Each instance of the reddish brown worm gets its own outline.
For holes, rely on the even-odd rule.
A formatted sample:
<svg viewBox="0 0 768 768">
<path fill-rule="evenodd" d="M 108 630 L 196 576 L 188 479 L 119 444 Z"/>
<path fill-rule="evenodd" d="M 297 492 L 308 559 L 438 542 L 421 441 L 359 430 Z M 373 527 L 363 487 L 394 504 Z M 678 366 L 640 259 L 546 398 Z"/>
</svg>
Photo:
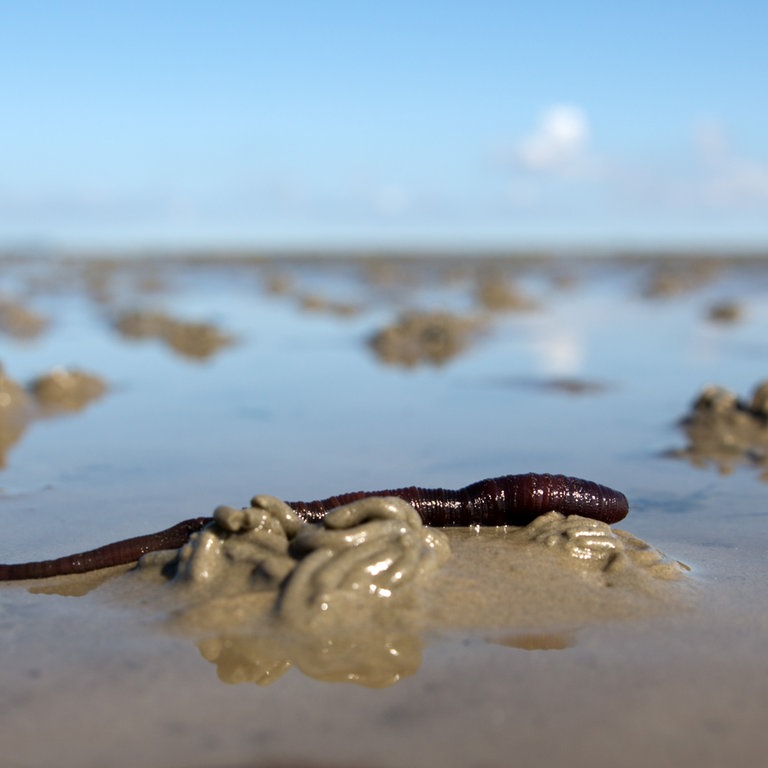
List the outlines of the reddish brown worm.
<svg viewBox="0 0 768 768">
<path fill-rule="evenodd" d="M 318 522 L 330 510 L 353 501 L 372 496 L 394 496 L 402 498 L 415 508 L 426 525 L 438 527 L 479 525 L 483 526 L 524 525 L 546 512 L 557 511 L 566 515 L 575 514 L 612 524 L 624 518 L 628 512 L 628 502 L 624 494 L 594 482 L 561 475 L 529 473 L 486 479 L 457 490 L 429 489 L 414 487 L 368 492 L 361 491 L 342 494 L 315 502 L 287 502 L 301 518 L 309 522 Z M 182 547 L 194 533 L 212 521 L 212 517 L 199 517 L 183 521 L 163 531 L 127 539 L 84 552 L 49 560 L 14 564 L 0 564 L 0 581 L 32 579 L 86 572 L 133 562 L 149 552 Z"/>
</svg>

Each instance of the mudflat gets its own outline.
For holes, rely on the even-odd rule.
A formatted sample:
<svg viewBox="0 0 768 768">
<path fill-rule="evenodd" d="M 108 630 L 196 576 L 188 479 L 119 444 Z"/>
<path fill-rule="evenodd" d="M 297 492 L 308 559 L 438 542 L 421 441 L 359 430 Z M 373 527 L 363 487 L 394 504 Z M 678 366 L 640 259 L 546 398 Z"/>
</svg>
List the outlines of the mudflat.
<svg viewBox="0 0 768 768">
<path fill-rule="evenodd" d="M 0 764 L 11 766 L 425 766 L 758 764 L 768 748 L 768 610 L 765 382 L 768 378 L 768 260 L 759 257 L 663 256 L 614 257 L 246 255 L 37 259 L 6 256 L 0 263 L 0 563 L 38 560 L 80 551 L 219 511 L 220 530 L 207 531 L 184 551 L 85 575 L 0 584 Z M 253 511 L 252 497 L 313 500 L 351 491 L 401 487 L 458 488 L 483 478 L 531 471 L 579 476 L 623 491 L 630 501 L 630 514 L 615 526 L 549 514 L 524 527 L 424 529 L 405 507 L 378 500 L 354 509 L 330 532 L 293 523 Z"/>
</svg>

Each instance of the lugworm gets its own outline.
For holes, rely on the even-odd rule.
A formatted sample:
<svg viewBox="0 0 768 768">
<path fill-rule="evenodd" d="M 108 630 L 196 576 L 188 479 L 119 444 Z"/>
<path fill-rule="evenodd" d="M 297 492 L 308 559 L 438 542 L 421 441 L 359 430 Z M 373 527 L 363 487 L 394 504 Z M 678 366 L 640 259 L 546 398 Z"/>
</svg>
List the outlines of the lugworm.
<svg viewBox="0 0 768 768">
<path fill-rule="evenodd" d="M 579 515 L 612 524 L 624 518 L 628 512 L 628 502 L 624 494 L 594 482 L 561 475 L 528 473 L 486 479 L 457 490 L 429 489 L 414 487 L 368 492 L 362 491 L 347 493 L 312 502 L 287 502 L 301 518 L 309 522 L 319 521 L 330 510 L 361 498 L 376 496 L 395 496 L 403 499 L 416 509 L 426 526 L 480 526 L 526 525 L 541 514 L 554 510 L 566 515 Z M 0 581 L 32 579 L 86 572 L 133 562 L 149 552 L 180 547 L 196 532 L 212 521 L 212 517 L 199 517 L 183 521 L 163 531 L 127 539 L 84 552 L 44 561 L 0 565 Z"/>
</svg>

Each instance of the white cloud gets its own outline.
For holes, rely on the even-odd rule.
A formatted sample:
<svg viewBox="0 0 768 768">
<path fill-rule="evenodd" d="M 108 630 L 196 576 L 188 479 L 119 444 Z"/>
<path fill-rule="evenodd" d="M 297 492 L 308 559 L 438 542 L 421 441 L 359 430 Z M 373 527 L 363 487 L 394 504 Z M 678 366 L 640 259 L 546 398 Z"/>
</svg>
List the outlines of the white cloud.
<svg viewBox="0 0 768 768">
<path fill-rule="evenodd" d="M 354 180 L 346 187 L 340 190 L 339 204 L 347 211 L 356 211 L 369 219 L 387 222 L 406 222 L 444 220 L 452 206 L 451 198 L 442 190 L 438 190 L 430 183 L 425 183 L 423 179 L 418 179 L 414 182 L 382 179 L 374 174 L 369 173 Z"/>
<path fill-rule="evenodd" d="M 672 161 L 661 162 L 660 158 L 646 157 L 641 161 L 624 159 L 606 166 L 609 170 L 604 176 L 606 199 L 610 196 L 617 205 L 647 213 L 694 215 L 705 217 L 733 214 L 768 213 L 768 164 L 761 160 L 738 153 L 733 149 L 721 124 L 708 120 L 694 126 L 690 145 L 680 149 Z"/>
<path fill-rule="evenodd" d="M 554 105 L 546 110 L 541 117 L 535 131 L 517 144 L 514 153 L 519 164 L 526 169 L 533 171 L 555 172 L 567 170 L 583 157 L 589 137 L 589 127 L 586 115 L 581 108 L 570 105 Z"/>
<path fill-rule="evenodd" d="M 742 156 L 733 151 L 723 127 L 717 123 L 707 122 L 698 125 L 695 132 L 695 142 L 701 166 L 701 179 L 698 189 L 699 196 L 703 203 L 716 208 L 725 208 L 768 204 L 768 164 Z"/>
<path fill-rule="evenodd" d="M 581 373 L 584 367 L 585 357 L 584 341 L 573 327 L 569 328 L 548 324 L 534 335 L 533 348 L 536 357 L 538 370 L 544 375 L 555 376 L 572 376 Z"/>
<path fill-rule="evenodd" d="M 690 144 L 677 146 L 673 155 L 668 147 L 660 154 L 644 152 L 629 146 L 623 155 L 613 157 L 590 145 L 589 123 L 585 112 L 577 106 L 554 105 L 542 114 L 535 131 L 522 138 L 498 158 L 506 166 L 507 174 L 503 190 L 505 204 L 514 212 L 537 213 L 550 219 L 585 217 L 630 217 L 649 226 L 668 226 L 675 220 L 690 222 L 697 220 L 705 227 L 715 220 L 726 222 L 736 216 L 768 215 L 768 163 L 762 158 L 738 152 L 730 142 L 722 124 L 711 120 L 694 125 Z"/>
<path fill-rule="evenodd" d="M 713 160 L 722 157 L 728 153 L 728 143 L 723 126 L 719 122 L 712 120 L 704 120 L 697 123 L 694 127 L 694 133 L 693 138 L 695 147 L 702 158 Z"/>
</svg>

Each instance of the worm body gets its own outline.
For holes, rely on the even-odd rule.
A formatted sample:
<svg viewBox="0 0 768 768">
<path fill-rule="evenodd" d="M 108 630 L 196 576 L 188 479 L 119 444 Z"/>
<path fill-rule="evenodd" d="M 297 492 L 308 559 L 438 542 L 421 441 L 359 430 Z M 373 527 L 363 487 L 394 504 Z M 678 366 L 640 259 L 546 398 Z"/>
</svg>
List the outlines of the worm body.
<svg viewBox="0 0 768 768">
<path fill-rule="evenodd" d="M 520 475 L 509 475 L 483 480 L 457 490 L 411 487 L 370 492 L 352 492 L 313 502 L 287 502 L 301 518 L 311 522 L 320 520 L 331 509 L 368 496 L 396 496 L 408 502 L 418 511 L 424 524 L 435 527 L 480 525 L 484 526 L 525 525 L 543 513 L 554 510 L 566 515 L 577 514 L 611 524 L 623 519 L 628 512 L 628 503 L 624 494 L 593 482 L 562 475 L 528 473 Z"/>
<path fill-rule="evenodd" d="M 624 494 L 594 482 L 561 475 L 528 473 L 486 479 L 457 490 L 419 488 L 414 486 L 392 490 L 351 492 L 316 501 L 288 503 L 301 518 L 309 522 L 318 522 L 332 509 L 362 498 L 374 496 L 395 496 L 403 499 L 415 508 L 425 525 L 437 527 L 479 525 L 483 526 L 526 525 L 541 514 L 554 510 L 566 515 L 579 515 L 612 524 L 624 518 L 628 512 L 628 502 Z M 16 564 L 0 564 L 0 581 L 32 579 L 86 572 L 133 562 L 148 552 L 182 547 L 191 536 L 211 521 L 212 517 L 199 517 L 183 521 L 165 530 L 116 542 L 88 551 L 50 560 Z"/>
</svg>

